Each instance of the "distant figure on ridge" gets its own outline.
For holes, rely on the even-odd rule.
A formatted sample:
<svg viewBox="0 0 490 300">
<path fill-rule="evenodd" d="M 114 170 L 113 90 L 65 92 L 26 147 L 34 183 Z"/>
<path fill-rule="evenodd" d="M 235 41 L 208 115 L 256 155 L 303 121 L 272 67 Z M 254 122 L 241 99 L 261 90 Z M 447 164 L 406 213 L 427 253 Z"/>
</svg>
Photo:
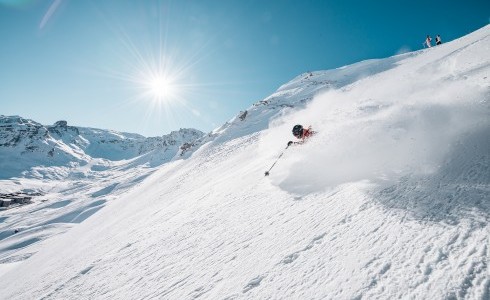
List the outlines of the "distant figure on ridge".
<svg viewBox="0 0 490 300">
<path fill-rule="evenodd" d="M 431 40 L 432 40 L 430 36 L 431 35 L 427 35 L 426 39 L 424 44 L 429 48 L 431 47 Z"/>
<path fill-rule="evenodd" d="M 302 125 L 295 125 L 293 128 L 292 132 L 295 137 L 301 140 L 298 142 L 289 141 L 287 145 L 290 146 L 293 144 L 303 144 L 307 138 L 308 138 L 314 134 L 315 134 L 310 125 L 306 130 Z"/>
<path fill-rule="evenodd" d="M 436 45 L 438 45 L 442 44 L 441 38 L 439 34 L 437 34 L 435 39 Z"/>
</svg>

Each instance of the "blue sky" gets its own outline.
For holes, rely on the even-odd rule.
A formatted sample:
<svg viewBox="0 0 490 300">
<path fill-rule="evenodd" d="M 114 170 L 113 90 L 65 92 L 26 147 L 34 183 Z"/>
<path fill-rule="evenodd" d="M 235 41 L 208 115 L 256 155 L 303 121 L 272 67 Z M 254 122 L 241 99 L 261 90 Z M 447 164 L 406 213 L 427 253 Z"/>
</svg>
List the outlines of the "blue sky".
<svg viewBox="0 0 490 300">
<path fill-rule="evenodd" d="M 221 125 L 242 110 L 273 93 L 278 87 L 303 72 L 336 68 L 365 59 L 387 57 L 403 51 L 420 49 L 425 36 L 441 34 L 443 41 L 453 40 L 490 23 L 490 0 L 446 1 L 410 1 L 250 0 L 184 0 L 180 1 L 72 0 L 0 0 L 0 115 L 21 115 L 47 125 L 65 119 L 72 125 L 138 133 L 148 136 L 161 135 L 180 128 L 191 127 L 207 132 Z"/>
</svg>

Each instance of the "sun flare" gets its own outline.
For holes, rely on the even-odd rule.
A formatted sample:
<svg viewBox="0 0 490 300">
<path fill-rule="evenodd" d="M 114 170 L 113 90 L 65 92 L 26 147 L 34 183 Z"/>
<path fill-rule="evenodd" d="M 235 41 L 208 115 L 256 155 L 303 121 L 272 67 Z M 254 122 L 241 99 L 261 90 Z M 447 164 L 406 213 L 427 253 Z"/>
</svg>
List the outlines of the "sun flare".
<svg viewBox="0 0 490 300">
<path fill-rule="evenodd" d="M 176 95 L 177 91 L 177 87 L 172 81 L 168 79 L 163 76 L 154 76 L 149 80 L 148 85 L 149 91 L 153 97 L 161 101 L 167 101 Z"/>
<path fill-rule="evenodd" d="M 114 70 L 108 69 L 103 71 L 114 78 L 124 81 L 123 88 L 128 90 L 128 97 L 124 104 L 131 105 L 139 109 L 146 108 L 145 122 L 172 124 L 179 127 L 183 120 L 192 118 L 201 122 L 206 122 L 191 98 L 201 98 L 203 90 L 207 85 L 196 83 L 196 67 L 202 58 L 201 49 L 190 51 L 188 49 L 176 48 L 178 44 L 168 40 L 166 28 L 160 28 L 157 35 L 150 35 L 144 38 L 134 38 L 123 28 L 116 27 L 120 43 L 117 48 L 121 52 L 116 52 L 117 66 Z"/>
</svg>

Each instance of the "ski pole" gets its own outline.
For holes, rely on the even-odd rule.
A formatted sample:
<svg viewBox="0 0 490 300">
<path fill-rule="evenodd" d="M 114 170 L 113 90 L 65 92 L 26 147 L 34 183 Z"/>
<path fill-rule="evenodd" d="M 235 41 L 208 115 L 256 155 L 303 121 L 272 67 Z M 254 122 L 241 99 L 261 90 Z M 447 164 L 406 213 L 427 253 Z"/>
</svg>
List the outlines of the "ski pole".
<svg viewBox="0 0 490 300">
<path fill-rule="evenodd" d="M 288 149 L 289 145 L 285 148 L 285 149 L 279 156 L 273 164 L 269 169 L 269 170 L 265 172 L 265 176 L 267 176 L 271 173 L 269 173 L 271 170 L 275 165 L 279 159 L 283 156 L 284 152 L 284 151 Z"/>
</svg>

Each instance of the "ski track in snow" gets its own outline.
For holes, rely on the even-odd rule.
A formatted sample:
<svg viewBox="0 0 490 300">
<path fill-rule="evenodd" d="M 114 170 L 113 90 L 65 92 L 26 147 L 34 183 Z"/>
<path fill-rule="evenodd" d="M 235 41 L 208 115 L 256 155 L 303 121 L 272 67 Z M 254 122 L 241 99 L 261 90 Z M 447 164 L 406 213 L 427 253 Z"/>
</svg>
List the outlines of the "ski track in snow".
<svg viewBox="0 0 490 300">
<path fill-rule="evenodd" d="M 381 60 L 372 60 L 333 70 L 302 75 L 281 87 L 278 92 L 248 110 L 243 120 L 237 117 L 214 132 L 187 159 L 170 162 L 157 169 L 140 166 L 134 161 L 92 171 L 91 178 L 73 177 L 64 181 L 37 182 L 25 179 L 17 179 L 23 186 L 44 186 L 46 201 L 2 212 L 0 218 L 0 299 L 432 299 L 490 299 L 489 247 L 490 243 L 490 145 L 488 116 L 490 99 L 490 25 L 472 34 L 438 47 Z M 307 144 L 284 150 L 292 125 L 306 119 L 315 121 L 314 128 L 320 132 Z M 262 175 L 283 150 L 285 154 L 266 178 Z M 20 233 L 12 234 L 12 228 L 21 228 Z"/>
</svg>

